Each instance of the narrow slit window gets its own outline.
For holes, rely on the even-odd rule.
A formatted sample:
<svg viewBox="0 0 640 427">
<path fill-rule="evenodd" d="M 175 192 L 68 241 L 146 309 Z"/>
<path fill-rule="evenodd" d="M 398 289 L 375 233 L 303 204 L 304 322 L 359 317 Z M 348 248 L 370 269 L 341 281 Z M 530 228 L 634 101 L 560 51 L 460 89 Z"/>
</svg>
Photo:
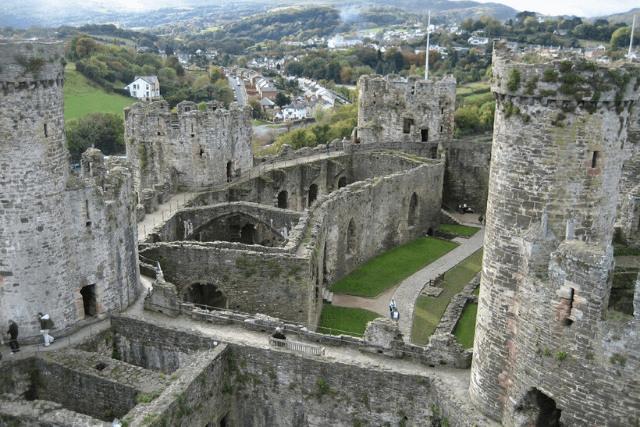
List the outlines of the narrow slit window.
<svg viewBox="0 0 640 427">
<path fill-rule="evenodd" d="M 48 137 L 48 130 L 46 122 L 44 125 L 44 133 L 45 137 Z"/>
<path fill-rule="evenodd" d="M 599 156 L 599 151 L 593 151 L 592 156 L 591 164 L 591 168 L 596 168 L 597 166 L 597 160 Z"/>
<path fill-rule="evenodd" d="M 567 316 L 564 320 L 564 325 L 567 326 L 571 326 L 573 322 L 573 320 L 569 317 L 571 316 L 571 312 L 574 301 L 574 290 L 575 289 L 571 288 L 569 301 L 568 302 L 567 312 Z"/>
</svg>

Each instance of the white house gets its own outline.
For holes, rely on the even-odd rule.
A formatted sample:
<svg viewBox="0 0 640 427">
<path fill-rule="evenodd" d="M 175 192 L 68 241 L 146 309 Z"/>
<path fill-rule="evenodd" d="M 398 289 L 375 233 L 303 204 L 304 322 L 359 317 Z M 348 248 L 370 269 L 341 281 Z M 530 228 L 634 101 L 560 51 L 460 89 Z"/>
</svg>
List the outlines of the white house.
<svg viewBox="0 0 640 427">
<path fill-rule="evenodd" d="M 128 89 L 132 97 L 144 100 L 149 100 L 160 97 L 160 85 L 157 76 L 135 76 L 134 81 L 123 89 Z"/>
<path fill-rule="evenodd" d="M 293 103 L 283 107 L 281 110 L 274 115 L 274 121 L 285 120 L 297 120 L 306 119 L 307 113 L 306 106 L 302 104 Z"/>
</svg>

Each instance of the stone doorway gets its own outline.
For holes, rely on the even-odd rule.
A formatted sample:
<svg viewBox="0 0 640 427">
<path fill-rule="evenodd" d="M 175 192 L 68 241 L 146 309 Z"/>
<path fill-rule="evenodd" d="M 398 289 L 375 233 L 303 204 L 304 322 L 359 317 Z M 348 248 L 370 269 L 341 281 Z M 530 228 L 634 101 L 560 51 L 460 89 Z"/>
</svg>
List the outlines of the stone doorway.
<svg viewBox="0 0 640 427">
<path fill-rule="evenodd" d="M 516 425 L 524 425 L 534 427 L 560 427 L 561 410 L 556 407 L 555 400 L 535 388 L 531 388 L 526 394 L 515 408 L 514 417 L 515 415 Z"/>
<path fill-rule="evenodd" d="M 80 289 L 80 293 L 82 296 L 85 318 L 97 316 L 97 309 L 95 288 L 95 284 L 91 285 L 85 286 Z"/>
<path fill-rule="evenodd" d="M 227 298 L 225 294 L 213 284 L 196 282 L 187 287 L 183 294 L 182 301 L 189 302 L 199 305 L 214 308 L 227 308 Z"/>
</svg>

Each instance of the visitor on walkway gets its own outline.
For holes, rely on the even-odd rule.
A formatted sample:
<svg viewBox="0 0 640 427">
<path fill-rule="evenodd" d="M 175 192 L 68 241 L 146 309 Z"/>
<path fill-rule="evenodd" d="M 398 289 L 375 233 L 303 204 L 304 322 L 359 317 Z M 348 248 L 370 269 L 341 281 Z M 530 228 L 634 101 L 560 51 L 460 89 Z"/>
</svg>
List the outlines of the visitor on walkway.
<svg viewBox="0 0 640 427">
<path fill-rule="evenodd" d="M 18 332 L 18 326 L 13 320 L 9 320 L 9 328 L 7 332 L 6 333 L 10 335 L 10 339 L 9 343 L 11 350 L 11 355 L 20 351 L 20 347 L 18 341 L 17 342 Z"/>
<path fill-rule="evenodd" d="M 395 321 L 399 321 L 400 316 L 399 311 L 396 307 L 392 315 L 392 319 Z"/>
<path fill-rule="evenodd" d="M 282 331 L 283 330 L 279 327 L 277 327 L 274 332 L 273 331 L 272 337 L 278 339 L 286 339 L 286 337 Z"/>
<path fill-rule="evenodd" d="M 394 311 L 397 307 L 396 303 L 394 299 L 393 298 L 390 302 L 389 306 L 390 314 L 390 318 L 394 319 L 393 318 L 393 313 Z"/>
<path fill-rule="evenodd" d="M 327 156 L 331 155 L 330 154 L 330 144 L 328 140 L 325 145 L 326 153 Z"/>
<path fill-rule="evenodd" d="M 43 335 L 44 345 L 48 346 L 54 341 L 53 337 L 49 335 L 49 330 L 54 327 L 54 322 L 50 318 L 48 314 L 43 315 L 40 311 L 37 316 L 40 322 L 41 330 L 41 334 Z"/>
</svg>

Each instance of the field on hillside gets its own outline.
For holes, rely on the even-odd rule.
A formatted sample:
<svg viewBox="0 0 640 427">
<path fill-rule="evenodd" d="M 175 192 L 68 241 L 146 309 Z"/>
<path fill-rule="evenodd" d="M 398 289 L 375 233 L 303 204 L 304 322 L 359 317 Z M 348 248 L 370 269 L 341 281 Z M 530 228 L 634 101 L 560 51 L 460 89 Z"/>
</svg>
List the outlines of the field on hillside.
<svg viewBox="0 0 640 427">
<path fill-rule="evenodd" d="M 111 112 L 123 116 L 123 108 L 135 102 L 135 99 L 126 97 L 119 95 L 106 93 L 102 88 L 90 85 L 88 80 L 81 74 L 75 70 L 75 64 L 69 62 L 65 68 L 66 74 L 66 82 L 63 89 L 65 108 L 65 121 L 81 117 L 89 113 L 102 112 Z"/>
</svg>

